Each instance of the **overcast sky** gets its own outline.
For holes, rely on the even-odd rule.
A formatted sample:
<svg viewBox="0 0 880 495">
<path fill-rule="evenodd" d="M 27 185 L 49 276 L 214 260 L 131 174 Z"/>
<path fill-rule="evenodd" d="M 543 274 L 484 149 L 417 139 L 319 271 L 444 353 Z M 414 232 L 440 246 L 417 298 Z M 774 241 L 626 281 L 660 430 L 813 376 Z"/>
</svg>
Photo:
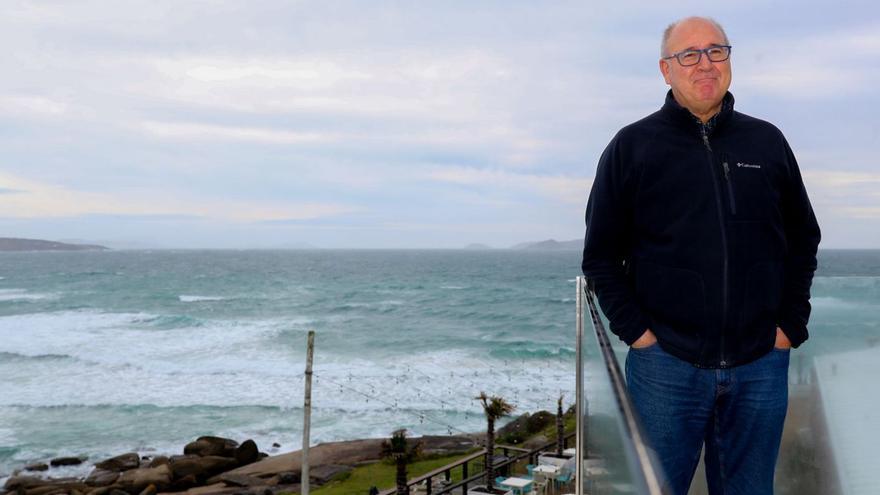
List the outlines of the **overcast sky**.
<svg viewBox="0 0 880 495">
<path fill-rule="evenodd" d="M 460 247 L 473 242 L 500 248 L 530 240 L 583 238 L 583 212 L 599 154 L 618 128 L 660 108 L 667 89 L 657 68 L 660 33 L 670 21 L 689 14 L 712 15 L 724 25 L 733 45 L 733 91 L 738 110 L 775 123 L 786 135 L 798 159 L 823 232 L 823 247 L 880 247 L 880 173 L 878 169 L 880 50 L 880 9 L 874 2 L 756 1 L 701 2 L 403 1 L 108 1 L 5 1 L 0 16 L 0 150 L 0 236 L 91 240 L 119 247 Z"/>
</svg>

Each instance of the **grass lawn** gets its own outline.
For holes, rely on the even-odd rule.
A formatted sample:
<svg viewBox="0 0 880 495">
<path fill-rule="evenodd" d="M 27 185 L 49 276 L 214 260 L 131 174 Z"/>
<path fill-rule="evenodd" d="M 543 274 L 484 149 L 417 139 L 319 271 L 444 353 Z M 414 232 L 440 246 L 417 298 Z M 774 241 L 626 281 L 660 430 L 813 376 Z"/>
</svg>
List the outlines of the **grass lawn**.
<svg viewBox="0 0 880 495">
<path fill-rule="evenodd" d="M 355 468 L 346 479 L 329 483 L 322 487 L 309 491 L 315 495 L 367 495 L 371 486 L 375 486 L 382 490 L 395 487 L 396 467 L 392 464 L 381 462 L 371 464 Z M 444 466 L 464 457 L 466 455 L 457 455 L 434 458 L 413 463 L 408 466 L 408 478 L 412 478 Z M 461 480 L 461 467 L 453 469 L 452 477 L 453 481 Z"/>
<path fill-rule="evenodd" d="M 368 495 L 370 487 L 375 486 L 381 491 L 395 487 L 396 469 L 393 464 L 382 462 L 377 462 L 356 468 L 344 479 L 332 482 L 322 487 L 311 490 L 314 495 Z M 451 463 L 467 455 L 456 455 L 435 458 L 419 461 L 408 466 L 408 478 L 411 479 Z M 540 433 L 551 440 L 556 437 L 555 421 L 545 427 Z M 567 414 L 564 420 L 566 433 L 574 431 L 576 420 L 573 414 Z M 451 477 L 453 482 L 462 480 L 461 468 L 457 467 L 453 471 Z M 515 466 L 520 471 L 525 472 L 526 459 Z M 473 474 L 478 470 L 472 465 L 469 473 Z"/>
</svg>

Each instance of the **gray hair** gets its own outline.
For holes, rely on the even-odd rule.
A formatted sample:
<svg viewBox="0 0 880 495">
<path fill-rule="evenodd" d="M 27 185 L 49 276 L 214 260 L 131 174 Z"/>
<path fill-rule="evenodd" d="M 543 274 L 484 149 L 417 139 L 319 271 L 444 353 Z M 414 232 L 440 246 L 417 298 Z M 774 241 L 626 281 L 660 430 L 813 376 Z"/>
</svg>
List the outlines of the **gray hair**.
<svg viewBox="0 0 880 495">
<path fill-rule="evenodd" d="M 709 23 L 719 30 L 723 37 L 724 43 L 729 45 L 730 43 L 724 28 L 714 19 L 707 17 L 692 16 L 680 19 L 672 23 L 664 30 L 661 45 L 661 58 L 669 56 L 667 49 L 667 44 L 672 32 L 677 26 L 686 21 L 697 20 L 701 20 Z"/>
</svg>

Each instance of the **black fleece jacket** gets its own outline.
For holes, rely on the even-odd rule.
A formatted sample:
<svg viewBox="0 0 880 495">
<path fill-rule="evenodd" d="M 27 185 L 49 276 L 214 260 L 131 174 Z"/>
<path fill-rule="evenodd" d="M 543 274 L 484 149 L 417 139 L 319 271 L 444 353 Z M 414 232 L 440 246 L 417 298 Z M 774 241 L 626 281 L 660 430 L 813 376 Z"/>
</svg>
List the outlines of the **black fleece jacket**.
<svg viewBox="0 0 880 495">
<path fill-rule="evenodd" d="M 586 213 L 586 230 L 582 269 L 594 289 L 613 332 L 630 345 L 650 327 L 664 350 L 700 367 L 723 368 L 748 363 L 772 350 L 778 325 L 796 348 L 806 340 L 811 282 L 817 265 L 816 254 L 821 235 L 794 156 L 782 133 L 774 125 L 733 110 L 733 95 L 727 92 L 721 111 L 705 126 L 675 101 L 670 90 L 662 109 L 618 131 L 600 158 Z"/>
</svg>

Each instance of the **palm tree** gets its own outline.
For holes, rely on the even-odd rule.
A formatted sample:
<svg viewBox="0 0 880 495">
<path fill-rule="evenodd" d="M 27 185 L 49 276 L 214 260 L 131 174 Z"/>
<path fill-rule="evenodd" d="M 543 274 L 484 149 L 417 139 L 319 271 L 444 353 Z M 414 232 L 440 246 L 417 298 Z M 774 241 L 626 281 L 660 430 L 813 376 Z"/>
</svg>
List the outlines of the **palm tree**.
<svg viewBox="0 0 880 495">
<path fill-rule="evenodd" d="M 481 401 L 487 421 L 486 452 L 486 459 L 485 463 L 487 478 L 487 486 L 489 493 L 494 490 L 495 475 L 493 461 L 493 457 L 495 441 L 495 421 L 511 414 L 516 407 L 510 404 L 500 397 L 496 396 L 487 396 L 485 392 L 481 392 L 475 399 Z"/>
<path fill-rule="evenodd" d="M 556 452 L 557 456 L 562 457 L 564 449 L 564 428 L 563 407 L 562 407 L 564 395 L 560 395 L 557 404 L 556 426 L 557 432 Z"/>
<path fill-rule="evenodd" d="M 407 464 L 419 456 L 421 449 L 421 441 L 415 444 L 410 446 L 407 441 L 407 429 L 398 429 L 392 433 L 390 441 L 387 440 L 382 443 L 382 450 L 381 454 L 383 458 L 393 460 L 396 465 L 396 477 L 397 495 L 409 495 L 409 490 L 407 484 Z"/>
</svg>

